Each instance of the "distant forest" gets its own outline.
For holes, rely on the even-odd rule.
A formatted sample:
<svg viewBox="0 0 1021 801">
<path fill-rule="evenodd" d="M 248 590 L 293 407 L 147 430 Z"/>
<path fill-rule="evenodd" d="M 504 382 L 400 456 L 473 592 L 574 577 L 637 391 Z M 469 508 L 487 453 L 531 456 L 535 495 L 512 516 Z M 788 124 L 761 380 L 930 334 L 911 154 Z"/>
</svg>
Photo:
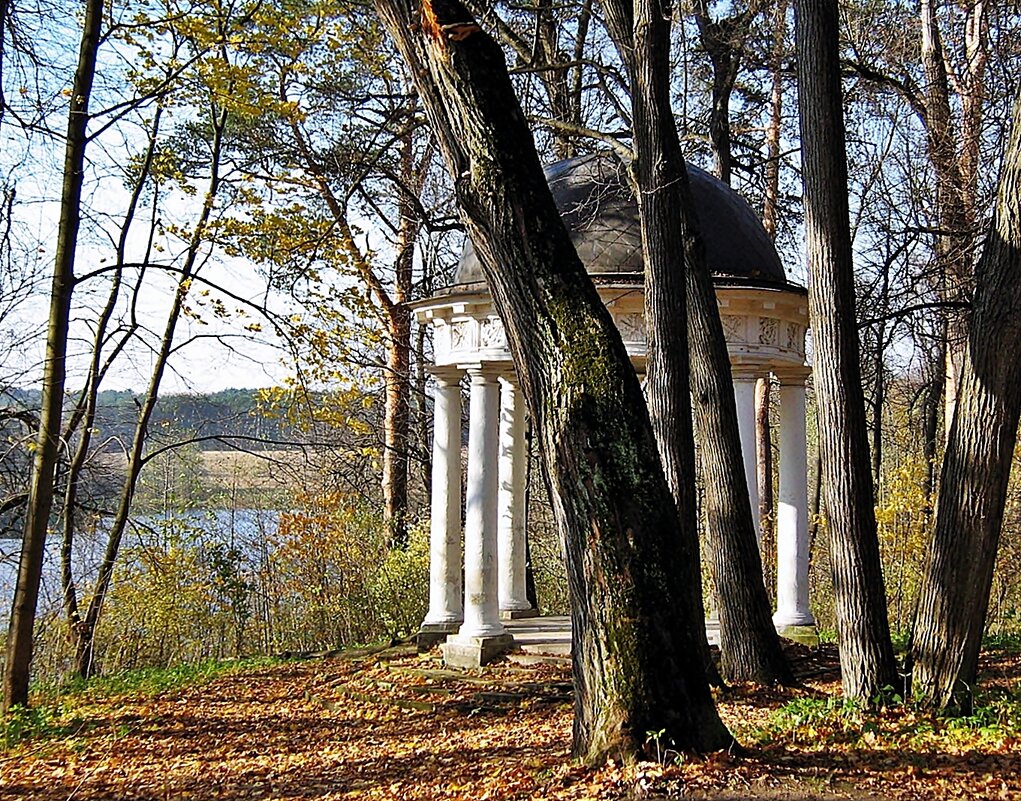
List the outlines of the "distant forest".
<svg viewBox="0 0 1021 801">
<path fill-rule="evenodd" d="M 168 439 L 195 438 L 197 447 L 203 450 L 222 450 L 229 446 L 219 438 L 246 438 L 245 449 L 255 450 L 279 447 L 301 435 L 295 431 L 286 414 L 270 412 L 260 402 L 260 391 L 256 389 L 228 389 L 211 394 L 176 394 L 160 396 L 149 429 L 153 443 Z M 136 425 L 141 396 L 129 391 L 106 390 L 99 393 L 96 426 L 96 439 L 130 441 Z M 5 392 L 7 404 L 0 400 L 0 406 L 13 405 L 30 410 L 39 409 L 40 390 L 9 389 Z"/>
</svg>

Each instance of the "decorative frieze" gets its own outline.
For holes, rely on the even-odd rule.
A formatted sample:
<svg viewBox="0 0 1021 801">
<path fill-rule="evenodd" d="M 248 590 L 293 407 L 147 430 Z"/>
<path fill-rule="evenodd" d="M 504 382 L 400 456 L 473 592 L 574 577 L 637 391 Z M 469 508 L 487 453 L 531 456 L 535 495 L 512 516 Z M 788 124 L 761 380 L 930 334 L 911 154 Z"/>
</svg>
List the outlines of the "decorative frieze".
<svg viewBox="0 0 1021 801">
<path fill-rule="evenodd" d="M 803 356 L 805 352 L 805 327 L 791 321 L 786 324 L 786 338 L 785 345 L 786 349 L 795 353 Z"/>
<path fill-rule="evenodd" d="M 622 340 L 626 343 L 644 343 L 646 339 L 644 315 L 637 313 L 630 313 L 615 316 L 615 322 L 620 333 Z"/>
<path fill-rule="evenodd" d="M 721 321 L 732 359 L 741 364 L 760 363 L 767 371 L 794 363 L 803 365 L 807 324 L 802 298 L 799 294 L 746 288 L 718 290 L 721 303 Z M 481 360 L 498 362 L 511 360 L 504 326 L 493 310 L 492 303 L 474 296 L 471 303 L 445 298 L 436 300 L 435 305 L 419 306 L 419 319 L 433 326 L 435 359 L 437 364 L 457 365 Z M 628 351 L 636 361 L 643 359 L 646 342 L 646 330 L 640 292 L 630 292 L 621 296 L 604 298 Z"/>
<path fill-rule="evenodd" d="M 758 343 L 762 345 L 776 345 L 778 338 L 778 329 L 779 321 L 774 317 L 760 317 L 758 321 Z"/>
<path fill-rule="evenodd" d="M 474 338 L 472 335 L 477 324 L 477 320 L 460 320 L 453 323 L 449 326 L 450 330 L 449 343 L 451 351 L 456 352 L 474 349 Z"/>
<path fill-rule="evenodd" d="M 745 327 L 746 317 L 730 314 L 722 314 L 721 319 L 725 337 L 730 342 L 740 342 L 745 340 Z"/>
<path fill-rule="evenodd" d="M 495 317 L 490 317 L 479 322 L 479 343 L 481 348 L 488 349 L 505 348 L 507 343 L 504 327 L 501 320 Z"/>
</svg>

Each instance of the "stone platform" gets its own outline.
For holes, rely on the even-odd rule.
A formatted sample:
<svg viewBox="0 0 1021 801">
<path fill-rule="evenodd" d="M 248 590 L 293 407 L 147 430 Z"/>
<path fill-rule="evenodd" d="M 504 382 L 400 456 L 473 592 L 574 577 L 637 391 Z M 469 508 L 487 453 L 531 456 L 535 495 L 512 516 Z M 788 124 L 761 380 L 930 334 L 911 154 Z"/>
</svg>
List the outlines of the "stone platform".
<svg viewBox="0 0 1021 801">
<path fill-rule="evenodd" d="M 529 654 L 545 654 L 561 656 L 568 656 L 571 652 L 571 620 L 569 616 L 547 616 L 524 619 L 503 621 L 506 629 L 514 638 L 514 650 Z M 800 637 L 794 638 L 784 631 L 780 634 L 808 645 L 818 645 L 818 637 L 812 628 L 804 627 L 798 633 Z M 707 637 L 710 645 L 719 645 L 719 621 L 715 619 L 706 620 Z"/>
<path fill-rule="evenodd" d="M 571 655 L 571 620 L 569 616 L 545 616 L 503 621 L 506 629 L 514 638 L 514 648 L 523 652 L 532 654 Z"/>
</svg>

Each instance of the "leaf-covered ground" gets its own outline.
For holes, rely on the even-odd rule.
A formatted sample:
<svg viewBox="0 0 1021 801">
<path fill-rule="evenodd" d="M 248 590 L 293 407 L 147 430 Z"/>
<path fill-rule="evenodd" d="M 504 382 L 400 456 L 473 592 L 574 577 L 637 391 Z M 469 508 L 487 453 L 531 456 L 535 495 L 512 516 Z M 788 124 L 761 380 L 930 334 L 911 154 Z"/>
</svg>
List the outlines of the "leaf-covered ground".
<svg viewBox="0 0 1021 801">
<path fill-rule="evenodd" d="M 444 671 L 433 656 L 418 656 L 404 648 L 352 658 L 314 659 L 253 668 L 151 697 L 142 693 L 83 695 L 48 723 L 50 736 L 35 736 L 0 754 L 0 799 L 91 799 L 609 799 L 639 797 L 810 799 L 1021 798 L 1021 747 L 1017 705 L 990 706 L 965 722 L 946 721 L 903 706 L 865 712 L 838 701 L 832 651 L 798 652 L 800 672 L 808 674 L 805 690 L 773 691 L 736 688 L 720 699 L 721 712 L 749 752 L 743 756 L 720 754 L 682 761 L 667 751 L 658 762 L 590 771 L 572 764 L 568 751 L 571 725 L 570 676 L 566 664 L 499 664 L 477 674 Z M 1000 652 L 987 661 L 987 687 L 1017 701 L 1021 671 L 1017 656 Z"/>
</svg>

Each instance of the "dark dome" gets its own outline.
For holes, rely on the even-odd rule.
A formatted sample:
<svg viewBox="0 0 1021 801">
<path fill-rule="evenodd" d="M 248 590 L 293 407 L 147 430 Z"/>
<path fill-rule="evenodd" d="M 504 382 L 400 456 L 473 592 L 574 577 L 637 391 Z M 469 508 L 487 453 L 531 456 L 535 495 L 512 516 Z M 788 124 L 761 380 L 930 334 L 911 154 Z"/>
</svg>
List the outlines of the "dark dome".
<svg viewBox="0 0 1021 801">
<path fill-rule="evenodd" d="M 643 269 L 638 212 L 622 162 L 608 150 L 557 162 L 544 170 L 556 203 L 582 261 L 590 274 L 640 273 Z M 711 272 L 717 277 L 754 279 L 767 282 L 787 283 L 785 273 L 773 243 L 750 205 L 730 187 L 700 168 L 688 165 L 688 174 Z M 470 240 L 464 248 L 455 277 L 456 285 L 484 281 L 479 263 Z"/>
</svg>

